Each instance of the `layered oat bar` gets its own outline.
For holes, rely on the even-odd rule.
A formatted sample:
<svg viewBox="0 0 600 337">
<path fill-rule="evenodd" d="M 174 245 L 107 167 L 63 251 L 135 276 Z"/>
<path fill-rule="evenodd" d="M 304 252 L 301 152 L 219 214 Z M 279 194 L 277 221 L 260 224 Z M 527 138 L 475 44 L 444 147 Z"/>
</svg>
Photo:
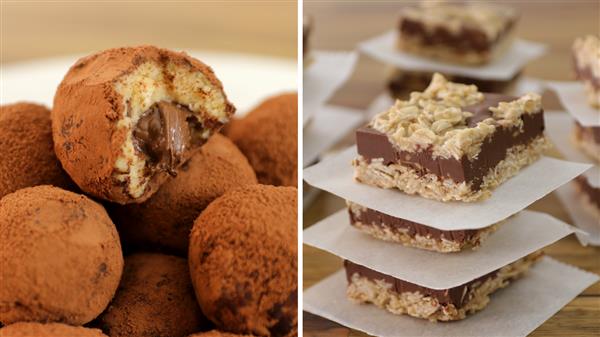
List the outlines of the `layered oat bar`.
<svg viewBox="0 0 600 337">
<path fill-rule="evenodd" d="M 356 228 L 378 239 L 399 243 L 405 246 L 434 251 L 444 253 L 455 252 L 470 248 L 475 249 L 492 233 L 496 230 L 499 224 L 494 225 L 480 229 L 472 230 L 441 230 L 408 220 L 388 215 L 352 202 L 347 201 L 351 225 Z"/>
<path fill-rule="evenodd" d="M 400 33 L 398 42 L 399 48 L 407 52 L 451 62 L 466 64 L 483 64 L 505 52 L 513 41 L 513 28 L 517 19 L 517 15 L 512 9 L 504 7 L 488 6 L 480 4 L 459 4 L 443 3 L 441 4 L 405 7 L 401 12 L 399 26 Z"/>
<path fill-rule="evenodd" d="M 542 256 L 541 252 L 536 252 L 504 267 L 465 284 L 448 289 L 432 289 L 415 284 L 384 274 L 347 260 L 344 263 L 348 282 L 347 297 L 351 300 L 358 303 L 370 303 L 397 315 L 404 314 L 433 321 L 451 321 L 464 319 L 468 315 L 481 310 L 490 302 L 490 295 L 497 290 L 508 286 L 511 282 L 524 275 L 529 268 Z"/>
<path fill-rule="evenodd" d="M 586 176 L 582 175 L 574 179 L 575 186 L 578 192 L 579 199 L 583 207 L 587 212 L 596 217 L 596 219 L 600 219 L 600 188 L 596 187 L 591 184 Z M 598 225 L 600 226 L 600 222 Z"/>
<path fill-rule="evenodd" d="M 592 127 L 585 127 L 575 121 L 575 125 L 573 130 L 572 139 L 573 144 L 583 152 L 600 164 L 600 126 Z"/>
<path fill-rule="evenodd" d="M 390 109 L 375 116 L 367 126 L 359 128 L 356 132 L 358 156 L 353 162 L 356 181 L 383 188 L 396 188 L 409 194 L 418 194 L 424 197 L 444 201 L 458 200 L 468 202 L 485 199 L 490 196 L 493 189 L 539 158 L 548 145 L 544 132 L 544 122 L 540 96 L 536 94 L 527 94 L 519 98 L 510 96 L 479 92 L 475 86 L 448 82 L 441 74 L 434 74 L 432 81 L 425 91 L 412 93 L 409 100 L 398 100 Z"/>
<path fill-rule="evenodd" d="M 422 91 L 426 89 L 431 80 L 433 73 L 422 71 L 411 71 L 396 69 L 392 71 L 388 80 L 387 87 L 391 96 L 396 99 L 407 99 L 412 91 Z M 479 91 L 486 92 L 505 93 L 512 89 L 520 76 L 518 72 L 513 78 L 506 80 L 493 80 L 479 79 L 455 75 L 448 75 L 444 74 L 447 80 L 457 83 L 470 84 L 476 85 Z"/>
<path fill-rule="evenodd" d="M 585 37 L 576 39 L 573 45 L 574 68 L 575 68 L 576 77 L 584 83 L 589 104 L 596 108 L 600 108 L 600 40 L 597 36 L 589 35 Z"/>
</svg>

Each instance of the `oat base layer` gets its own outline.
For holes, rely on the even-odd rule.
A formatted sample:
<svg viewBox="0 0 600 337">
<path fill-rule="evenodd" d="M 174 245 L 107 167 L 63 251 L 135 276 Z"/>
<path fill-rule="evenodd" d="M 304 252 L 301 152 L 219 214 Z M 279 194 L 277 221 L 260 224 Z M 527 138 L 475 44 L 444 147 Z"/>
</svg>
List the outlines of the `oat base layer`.
<svg viewBox="0 0 600 337">
<path fill-rule="evenodd" d="M 544 136 L 540 136 L 526 145 L 518 145 L 509 149 L 505 159 L 499 162 L 484 178 L 479 190 L 472 190 L 470 185 L 465 182 L 457 183 L 450 179 L 440 179 L 436 174 L 428 174 L 421 176 L 413 169 L 399 164 L 384 165 L 381 160 L 373 160 L 369 164 L 361 155 L 352 162 L 355 170 L 354 176 L 357 181 L 370 185 L 383 188 L 396 188 L 408 194 L 417 194 L 426 198 L 442 201 L 458 201 L 471 202 L 483 200 L 489 198 L 493 189 L 516 174 L 523 168 L 538 160 L 542 153 L 549 147 L 549 143 Z"/>
<path fill-rule="evenodd" d="M 442 238 L 439 239 L 428 236 L 416 235 L 413 236 L 409 234 L 407 229 L 401 228 L 393 228 L 383 224 L 378 224 L 366 225 L 361 222 L 355 222 L 352 225 L 363 232 L 381 240 L 399 243 L 405 246 L 445 253 L 458 252 L 467 249 L 477 249 L 486 238 L 497 229 L 498 224 L 487 227 L 480 230 L 471 238 L 462 242 L 449 240 Z"/>
<path fill-rule="evenodd" d="M 347 289 L 347 297 L 352 301 L 358 303 L 371 303 L 394 314 L 400 315 L 404 314 L 433 321 L 451 321 L 464 319 L 467 315 L 482 310 L 490 301 L 490 294 L 509 285 L 511 281 L 523 276 L 540 255 L 533 254 L 500 269 L 495 277 L 490 278 L 479 284 L 474 284 L 467 295 L 469 299 L 461 308 L 457 308 L 452 304 L 445 305 L 440 303 L 434 298 L 423 295 L 419 292 L 411 292 L 397 293 L 392 289 L 392 285 L 382 280 L 370 280 L 357 274 L 353 275 Z"/>
</svg>

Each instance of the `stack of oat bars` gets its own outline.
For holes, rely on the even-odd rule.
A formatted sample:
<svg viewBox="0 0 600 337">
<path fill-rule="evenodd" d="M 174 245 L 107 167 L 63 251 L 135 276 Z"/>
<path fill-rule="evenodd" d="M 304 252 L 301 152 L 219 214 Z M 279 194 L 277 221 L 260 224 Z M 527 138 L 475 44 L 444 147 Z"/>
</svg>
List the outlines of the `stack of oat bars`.
<svg viewBox="0 0 600 337">
<path fill-rule="evenodd" d="M 441 74 L 434 74 L 432 81 L 425 91 L 412 93 L 409 100 L 396 102 L 394 106 L 374 117 L 368 125 L 356 131 L 358 156 L 353 162 L 356 181 L 381 188 L 395 188 L 406 193 L 444 202 L 452 201 L 475 202 L 488 198 L 495 188 L 518 173 L 523 168 L 539 159 L 547 145 L 544 133 L 543 111 L 540 96 L 533 94 L 516 97 L 480 93 L 476 86 L 449 82 Z M 470 282 L 453 288 L 440 290 L 431 289 L 390 277 L 346 260 L 345 267 L 349 283 L 347 297 L 358 302 L 373 303 L 393 313 L 404 314 L 426 319 L 445 321 L 463 319 L 468 314 L 483 309 L 489 300 L 489 295 L 523 275 L 542 254 L 535 252 Z M 477 248 L 500 224 L 476 230 L 446 231 L 394 217 L 349 202 L 351 224 L 362 231 L 380 239 L 397 242 L 406 246 L 437 251 L 442 253 L 457 252 L 467 248 Z M 386 284 L 393 284 L 392 292 Z"/>
<path fill-rule="evenodd" d="M 392 98 L 407 99 L 412 91 L 422 91 L 427 87 L 433 73 L 437 71 L 453 82 L 469 84 L 474 84 L 483 92 L 505 92 L 520 91 L 517 85 L 521 78 L 522 68 L 531 60 L 540 56 L 544 51 L 544 47 L 536 43 L 515 38 L 515 28 L 520 17 L 514 9 L 509 7 L 482 3 L 424 2 L 419 5 L 405 6 L 401 8 L 398 23 L 394 31 L 361 44 L 361 50 L 371 56 L 391 66 L 387 86 Z"/>
<path fill-rule="evenodd" d="M 584 85 L 588 102 L 590 106 L 596 110 L 596 122 L 583 125 L 579 121 L 575 120 L 572 140 L 575 146 L 598 164 L 600 163 L 600 110 L 600 67 L 600 38 L 591 35 L 576 40 L 573 47 L 575 70 L 578 79 L 582 81 Z M 580 176 L 575 180 L 580 196 L 581 203 L 585 205 L 586 210 L 592 214 L 596 219 L 600 219 L 600 188 L 598 180 L 600 180 L 596 169 L 596 176 Z"/>
<path fill-rule="evenodd" d="M 305 170 L 305 179 L 308 183 L 346 198 L 352 233 L 340 228 L 340 212 L 304 231 L 304 243 L 332 252 L 343 258 L 347 284 L 346 295 L 352 302 L 372 304 L 393 314 L 411 316 L 431 321 L 460 321 L 490 304 L 490 295 L 520 278 L 543 256 L 540 249 L 571 233 L 570 227 L 546 214 L 520 210 L 591 167 L 542 157 L 549 144 L 545 136 L 544 114 L 539 94 L 528 94 L 518 97 L 481 92 L 476 86 L 451 82 L 436 72 L 425 91 L 411 93 L 409 99 L 398 101 L 356 131 L 356 148 L 344 152 L 339 161 L 344 162 L 351 154 L 354 181 L 339 169 L 339 165 L 322 163 Z M 344 313 L 333 314 L 313 303 L 315 296 L 309 290 L 305 295 L 305 309 L 344 323 Z M 521 200 L 518 208 L 506 208 L 510 198 L 517 199 L 528 193 L 539 193 L 534 199 Z M 499 220 L 473 227 L 473 219 L 488 219 Z M 561 179 L 553 181 L 542 172 L 554 170 Z M 388 204 L 384 207 L 370 207 L 360 202 L 376 205 Z M 394 207 L 389 207 L 389 200 L 398 200 Z M 414 221 L 418 219 L 436 219 L 429 222 Z M 530 227 L 542 226 L 530 233 Z M 350 325 L 360 329 L 360 324 Z"/>
<path fill-rule="evenodd" d="M 570 215 L 574 220 L 574 224 L 586 232 L 587 236 L 578 236 L 584 244 L 600 245 L 600 166 L 600 98 L 600 40 L 597 36 L 590 35 L 576 39 L 573 44 L 573 71 L 578 82 L 550 82 L 549 86 L 556 91 L 569 114 L 560 113 L 549 114 L 547 121 L 551 140 L 565 157 L 570 160 L 591 163 L 595 167 L 575 179 L 573 183 L 558 190 L 558 195 Z"/>
</svg>

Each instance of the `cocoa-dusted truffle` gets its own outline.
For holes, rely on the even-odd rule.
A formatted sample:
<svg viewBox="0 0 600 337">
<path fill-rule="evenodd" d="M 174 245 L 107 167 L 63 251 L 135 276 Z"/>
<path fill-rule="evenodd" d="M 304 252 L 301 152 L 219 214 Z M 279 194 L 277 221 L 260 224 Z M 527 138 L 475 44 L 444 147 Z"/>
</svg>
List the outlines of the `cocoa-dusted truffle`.
<svg viewBox="0 0 600 337">
<path fill-rule="evenodd" d="M 242 335 L 225 332 L 215 330 L 205 332 L 197 333 L 187 336 L 190 337 L 253 337 L 250 335 Z"/>
<path fill-rule="evenodd" d="M 106 311 L 102 314 L 99 320 L 104 331 L 112 337 L 147 336 L 159 336 L 182 337 L 206 327 L 209 322 L 202 314 L 194 296 L 194 292 L 190 279 L 187 260 L 179 257 L 159 254 L 140 253 L 125 257 L 125 266 L 122 280 L 116 295 Z"/>
<path fill-rule="evenodd" d="M 280 187 L 261 185 L 249 185 L 228 192 L 211 203 L 194 223 L 190 238 L 189 259 L 191 276 L 197 298 L 205 315 L 215 323 L 219 329 L 236 333 L 264 336 L 291 336 L 297 334 L 297 192 L 295 187 Z"/>
<path fill-rule="evenodd" d="M 20 323 L 15 323 L 0 329 L 0 337 L 108 337 L 101 330 L 68 325 L 60 323 L 49 323 L 27 322 L 18 322 Z"/>
<path fill-rule="evenodd" d="M 0 106 L 0 198 L 21 188 L 40 185 L 52 185 L 68 189 L 73 188 L 73 184 L 68 176 L 63 170 L 54 152 L 51 127 L 50 112 L 47 108 L 41 105 L 30 103 L 17 103 L 13 104 Z"/>
<path fill-rule="evenodd" d="M 56 153 L 64 168 L 83 191 L 97 197 L 122 204 L 144 201 L 157 191 L 169 174 L 173 175 L 213 133 L 229 120 L 235 109 L 228 101 L 219 81 L 208 66 L 184 53 L 179 53 L 151 46 L 140 46 L 107 50 L 78 60 L 70 69 L 57 89 L 52 112 L 52 122 Z"/>
<path fill-rule="evenodd" d="M 122 273 L 123 259 L 117 231 L 103 207 L 84 196 L 58 188 L 44 185 L 22 189 L 7 195 L 0 202 L 0 307 L 0 322 L 7 324 L 20 321 L 62 322 L 68 324 L 79 325 L 89 322 L 104 310 L 115 293 Z"/>
<path fill-rule="evenodd" d="M 148 200 L 141 204 L 133 204 L 122 206 L 111 207 L 111 214 L 115 220 L 126 245 L 130 245 L 138 248 L 157 249 L 180 255 L 187 256 L 189 234 L 195 220 L 210 202 L 232 188 L 256 183 L 256 177 L 250 165 L 245 157 L 229 139 L 219 134 L 215 134 L 210 139 L 193 158 L 183 166 L 176 177 L 169 180 Z"/>
<path fill-rule="evenodd" d="M 243 118 L 234 121 L 227 131 L 227 136 L 231 138 L 246 156 L 254 169 L 260 183 L 280 186 L 297 186 L 297 93 L 290 93 L 277 96 L 267 99 Z"/>
</svg>

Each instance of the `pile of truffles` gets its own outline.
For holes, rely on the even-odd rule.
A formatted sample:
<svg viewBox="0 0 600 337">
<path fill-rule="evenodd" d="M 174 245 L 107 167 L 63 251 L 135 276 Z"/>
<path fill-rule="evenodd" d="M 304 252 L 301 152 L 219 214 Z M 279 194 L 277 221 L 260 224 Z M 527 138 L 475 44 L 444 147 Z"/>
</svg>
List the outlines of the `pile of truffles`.
<svg viewBox="0 0 600 337">
<path fill-rule="evenodd" d="M 0 106 L 0 280 L 0 336 L 95 336 L 211 337 L 226 336 L 297 336 L 297 95 L 291 93 L 272 97 L 226 127 L 236 110 L 210 67 L 186 54 L 149 46 L 109 49 L 80 59 L 71 67 L 57 89 L 52 110 L 30 102 Z"/>
</svg>

